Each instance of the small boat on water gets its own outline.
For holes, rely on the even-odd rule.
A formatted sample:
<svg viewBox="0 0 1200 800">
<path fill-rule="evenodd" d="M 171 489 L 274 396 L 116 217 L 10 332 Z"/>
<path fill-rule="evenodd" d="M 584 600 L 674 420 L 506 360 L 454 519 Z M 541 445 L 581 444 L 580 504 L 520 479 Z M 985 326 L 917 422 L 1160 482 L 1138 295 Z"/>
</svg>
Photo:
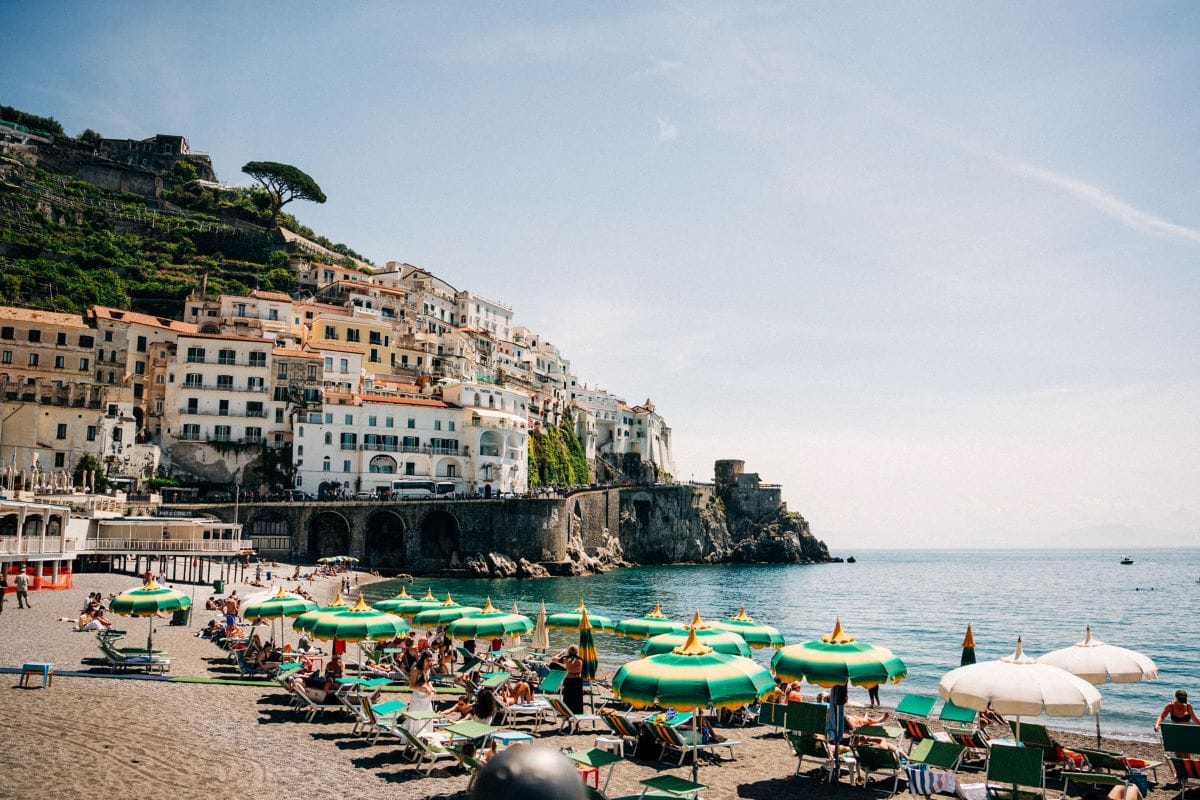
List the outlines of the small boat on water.
<svg viewBox="0 0 1200 800">
<path fill-rule="evenodd" d="M 853 556 L 851 556 L 846 559 L 846 563 L 850 563 L 851 564 L 856 563 L 856 558 Z"/>
<path fill-rule="evenodd" d="M 1121 559 L 1120 564 L 1123 565 L 1131 565 L 1135 562 L 1130 556 L 1126 556 Z"/>
</svg>

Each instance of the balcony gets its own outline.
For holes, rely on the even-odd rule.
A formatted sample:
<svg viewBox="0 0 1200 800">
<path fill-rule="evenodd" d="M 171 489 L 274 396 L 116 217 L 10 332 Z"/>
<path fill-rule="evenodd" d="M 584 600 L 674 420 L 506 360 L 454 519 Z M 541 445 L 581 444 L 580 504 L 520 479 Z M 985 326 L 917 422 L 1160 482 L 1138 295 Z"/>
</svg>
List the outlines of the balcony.
<svg viewBox="0 0 1200 800">
<path fill-rule="evenodd" d="M 209 410 L 193 409 L 185 407 L 181 407 L 178 412 L 182 415 L 209 416 L 232 417 L 259 418 L 265 418 L 269 415 L 266 410 L 254 411 L 231 411 Z"/>
<path fill-rule="evenodd" d="M 390 443 L 375 442 L 371 443 L 364 443 L 358 448 L 365 451 L 388 452 L 402 452 L 402 445 L 395 443 Z"/>
<path fill-rule="evenodd" d="M 67 552 L 63 549 L 63 540 L 61 536 L 46 536 L 44 541 L 40 535 L 28 535 L 19 538 L 11 535 L 0 536 L 0 555 L 62 554 Z"/>
<path fill-rule="evenodd" d="M 266 443 L 265 437 L 261 436 L 254 436 L 239 438 L 234 438 L 230 436 L 223 436 L 217 435 L 206 438 L 209 444 L 215 444 L 245 446 L 259 446 Z M 188 441 L 199 441 L 198 437 L 194 439 L 185 439 Z M 185 441 L 184 437 L 180 437 L 180 441 Z"/>
<path fill-rule="evenodd" d="M 253 387 L 247 386 L 235 386 L 231 384 L 207 384 L 185 383 L 183 388 L 201 390 L 264 393 L 267 391 L 266 386 Z"/>
<path fill-rule="evenodd" d="M 214 539 L 152 540 L 120 538 L 116 539 L 89 539 L 84 542 L 81 550 L 97 552 L 135 553 L 142 552 L 191 552 L 236 553 L 253 546 L 251 541 L 239 539 Z"/>
</svg>

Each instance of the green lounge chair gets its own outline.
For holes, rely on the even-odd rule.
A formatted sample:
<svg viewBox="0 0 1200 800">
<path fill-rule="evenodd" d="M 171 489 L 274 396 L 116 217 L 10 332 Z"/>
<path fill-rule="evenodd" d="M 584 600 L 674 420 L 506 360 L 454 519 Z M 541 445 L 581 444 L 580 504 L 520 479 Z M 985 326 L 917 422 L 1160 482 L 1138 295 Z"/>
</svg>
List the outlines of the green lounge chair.
<svg viewBox="0 0 1200 800">
<path fill-rule="evenodd" d="M 816 759 L 823 768 L 830 768 L 833 762 L 833 749 L 825 738 L 823 734 L 799 734 L 788 732 L 785 736 L 798 759 L 794 775 L 801 775 L 806 757 Z M 843 769 L 848 773 L 852 769 L 848 751 L 843 749 L 839 755 L 839 774 Z"/>
<path fill-rule="evenodd" d="M 1063 779 L 1063 794 L 1064 798 L 1068 795 L 1069 789 L 1072 782 L 1106 790 L 1116 786 L 1127 786 L 1128 782 L 1124 777 L 1102 773 L 1092 772 L 1084 772 L 1064 771 L 1062 775 Z"/>
<path fill-rule="evenodd" d="M 1179 799 L 1184 800 L 1189 780 L 1200 781 L 1200 759 L 1194 758 L 1185 758 L 1178 756 L 1172 756 L 1168 759 L 1176 775 L 1180 790 Z"/>
<path fill-rule="evenodd" d="M 800 702 L 792 702 L 787 705 L 785 717 L 785 726 L 786 730 L 803 734 L 825 734 L 826 724 L 828 713 L 828 706 L 823 704 Z"/>
<path fill-rule="evenodd" d="M 731 760 L 737 760 L 734 748 L 741 743 L 736 740 L 726 740 L 721 742 L 703 743 L 701 732 L 660 722 L 648 722 L 644 724 L 648 732 L 662 747 L 660 758 L 665 757 L 670 751 L 678 751 L 680 755 L 677 765 L 682 765 L 684 758 L 692 751 L 713 753 L 719 749 L 729 749 Z"/>
<path fill-rule="evenodd" d="M 562 685 L 567 674 L 565 670 L 550 670 L 542 679 L 537 688 L 539 694 L 546 695 L 557 695 L 561 694 Z"/>
<path fill-rule="evenodd" d="M 923 719 L 928 719 L 938 699 L 937 697 L 911 694 L 907 694 L 902 697 L 895 710 L 899 714 L 904 714 Z"/>
<path fill-rule="evenodd" d="M 939 714 L 939 720 L 945 725 L 961 727 L 976 726 L 977 711 L 959 706 L 950 701 L 946 701 L 942 709 Z"/>
<path fill-rule="evenodd" d="M 1178 754 L 1182 753 L 1187 754 L 1200 753 L 1200 726 L 1196 726 L 1185 724 L 1163 723 L 1160 728 L 1164 752 Z"/>
<path fill-rule="evenodd" d="M 963 745 L 957 743 L 941 741 L 936 739 L 926 739 L 917 743 L 909 753 L 907 759 L 909 763 L 920 764 L 956 773 L 961 765 L 966 749 Z"/>
<path fill-rule="evenodd" d="M 1135 764 L 1122 754 L 1116 752 L 1083 748 L 1074 748 L 1076 752 L 1082 754 L 1087 760 L 1089 771 L 1096 772 L 1113 773 L 1111 772 L 1125 773 L 1131 770 L 1144 773 L 1149 772 L 1153 775 L 1153 782 L 1158 784 L 1157 768 L 1164 765 L 1162 761 L 1146 762 L 1139 761 Z"/>
<path fill-rule="evenodd" d="M 600 769 L 608 768 L 601 788 L 602 792 L 607 790 L 608 784 L 616 764 L 624 760 L 623 756 L 614 754 L 610 751 L 597 748 L 583 750 L 567 753 L 568 758 L 577 763 L 589 768 Z"/>
<path fill-rule="evenodd" d="M 873 774 L 889 774 L 893 781 L 891 791 L 885 793 L 890 797 L 897 793 L 902 763 L 900 752 L 896 749 L 863 744 L 857 744 L 852 747 L 855 757 L 855 773 L 862 778 L 864 789 Z"/>
<path fill-rule="evenodd" d="M 622 753 L 626 744 L 635 747 L 640 738 L 641 723 L 632 717 L 609 710 L 601 712 L 600 716 L 602 721 L 616 737 L 622 740 Z"/>
<path fill-rule="evenodd" d="M 979 768 L 986 772 L 990 751 L 991 740 L 983 730 L 979 729 L 962 730 L 950 729 L 947 734 L 951 742 L 958 744 L 966 748 L 964 755 L 964 761 L 981 761 Z"/>
<path fill-rule="evenodd" d="M 989 798 L 998 798 L 1002 800 L 1023 800 L 1034 797 L 1045 797 L 1045 775 L 1043 751 L 1037 748 L 1006 745 L 993 745 L 986 774 L 986 789 Z M 1021 791 L 1021 787 L 1034 787 L 1037 791 Z"/>
<path fill-rule="evenodd" d="M 561 721 L 560 730 L 564 730 L 569 734 L 574 734 L 579 732 L 580 725 L 585 722 L 590 724 L 594 731 L 597 724 L 603 722 L 599 714 L 575 714 L 559 697 L 548 697 L 547 699 L 552 709 Z"/>
<path fill-rule="evenodd" d="M 698 798 L 701 791 L 708 786 L 671 775 L 660 775 L 642 780 L 640 784 L 647 788 L 643 790 L 643 796 L 648 796 L 647 791 L 652 790 L 666 796 L 678 798 Z"/>
<path fill-rule="evenodd" d="M 1065 753 L 1063 746 L 1055 740 L 1046 726 L 1038 724 L 1022 722 L 1020 726 L 1020 734 L 1018 740 L 1024 747 L 1037 749 L 1043 751 L 1045 763 L 1050 766 L 1067 766 L 1073 769 L 1079 765 Z M 1018 726 L 1015 720 L 1010 723 L 1015 735 Z"/>
<path fill-rule="evenodd" d="M 370 736 L 370 742 L 374 744 L 381 733 L 385 732 L 394 734 L 393 728 L 400 723 L 398 715 L 407 708 L 407 704 L 400 700 L 388 700 L 373 705 L 367 696 L 362 696 L 360 700 L 363 710 L 363 716 L 365 720 L 362 725 L 361 732 L 364 736 Z"/>
<path fill-rule="evenodd" d="M 454 755 L 442 744 L 433 740 L 415 735 L 400 723 L 393 728 L 392 732 L 399 736 L 413 754 L 417 769 L 428 759 L 427 776 L 440 759 L 453 759 Z"/>
<path fill-rule="evenodd" d="M 767 725 L 775 728 L 777 732 L 786 725 L 786 704 L 764 702 L 760 704 L 758 716 L 758 723 L 761 725 Z"/>
<path fill-rule="evenodd" d="M 473 755 L 466 753 L 463 748 L 455 746 L 447 746 L 445 749 L 457 763 L 466 769 L 469 775 L 466 791 L 469 795 L 480 772 L 486 764 Z"/>
</svg>

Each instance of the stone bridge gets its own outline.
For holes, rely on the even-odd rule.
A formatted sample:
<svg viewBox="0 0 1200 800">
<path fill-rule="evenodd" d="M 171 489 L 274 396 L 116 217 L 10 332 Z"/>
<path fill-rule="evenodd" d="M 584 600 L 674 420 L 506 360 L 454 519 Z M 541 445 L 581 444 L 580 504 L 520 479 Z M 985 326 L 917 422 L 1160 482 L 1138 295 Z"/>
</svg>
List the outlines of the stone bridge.
<svg viewBox="0 0 1200 800">
<path fill-rule="evenodd" d="M 242 503 L 235 509 L 234 504 L 192 504 L 163 506 L 165 514 L 210 514 L 230 523 L 236 519 L 244 525 L 244 533 L 265 556 L 281 558 L 297 555 L 310 559 L 343 554 L 359 558 L 362 566 L 397 571 L 426 572 L 451 568 L 468 554 L 492 552 L 549 565 L 567 561 L 571 542 L 583 550 L 601 546 L 609 532 L 616 537 L 620 526 L 621 489 L 580 491 L 564 498 L 539 498 L 472 500 L 303 502 L 295 503 Z"/>
</svg>

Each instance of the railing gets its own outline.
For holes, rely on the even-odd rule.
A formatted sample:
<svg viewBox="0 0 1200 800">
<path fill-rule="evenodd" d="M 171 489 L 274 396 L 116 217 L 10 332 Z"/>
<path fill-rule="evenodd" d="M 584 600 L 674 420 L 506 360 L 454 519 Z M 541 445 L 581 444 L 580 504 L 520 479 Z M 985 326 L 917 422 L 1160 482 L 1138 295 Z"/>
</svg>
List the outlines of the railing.
<svg viewBox="0 0 1200 800">
<path fill-rule="evenodd" d="M 215 416 L 230 417 L 240 417 L 267 418 L 267 410 L 253 411 L 248 410 L 243 412 L 232 411 L 208 410 L 193 409 L 186 407 L 180 407 L 179 413 L 185 415 Z"/>
<path fill-rule="evenodd" d="M 80 543 L 80 549 L 85 551 L 110 552 L 136 552 L 157 551 L 178 552 L 189 551 L 212 552 L 236 552 L 253 547 L 252 542 L 241 539 L 210 539 L 152 540 L 123 538 L 119 539 L 109 539 L 88 539 Z"/>
<path fill-rule="evenodd" d="M 46 536 L 44 540 L 38 535 L 23 536 L 19 539 L 15 536 L 0 536 L 0 554 L 7 555 L 54 554 L 70 554 L 63 547 L 63 538 L 59 536 Z"/>
<path fill-rule="evenodd" d="M 267 440 L 263 437 L 250 437 L 238 438 L 218 436 L 211 436 L 207 438 L 207 442 L 211 444 L 251 445 L 262 445 Z M 187 441 L 201 441 L 196 437 L 195 439 L 187 439 Z M 181 437 L 181 441 L 185 440 Z"/>
<path fill-rule="evenodd" d="M 253 387 L 247 386 L 243 387 L 230 384 L 207 384 L 185 383 L 182 388 L 191 389 L 197 389 L 219 391 L 251 392 L 262 393 L 267 391 L 267 386 Z"/>
</svg>

